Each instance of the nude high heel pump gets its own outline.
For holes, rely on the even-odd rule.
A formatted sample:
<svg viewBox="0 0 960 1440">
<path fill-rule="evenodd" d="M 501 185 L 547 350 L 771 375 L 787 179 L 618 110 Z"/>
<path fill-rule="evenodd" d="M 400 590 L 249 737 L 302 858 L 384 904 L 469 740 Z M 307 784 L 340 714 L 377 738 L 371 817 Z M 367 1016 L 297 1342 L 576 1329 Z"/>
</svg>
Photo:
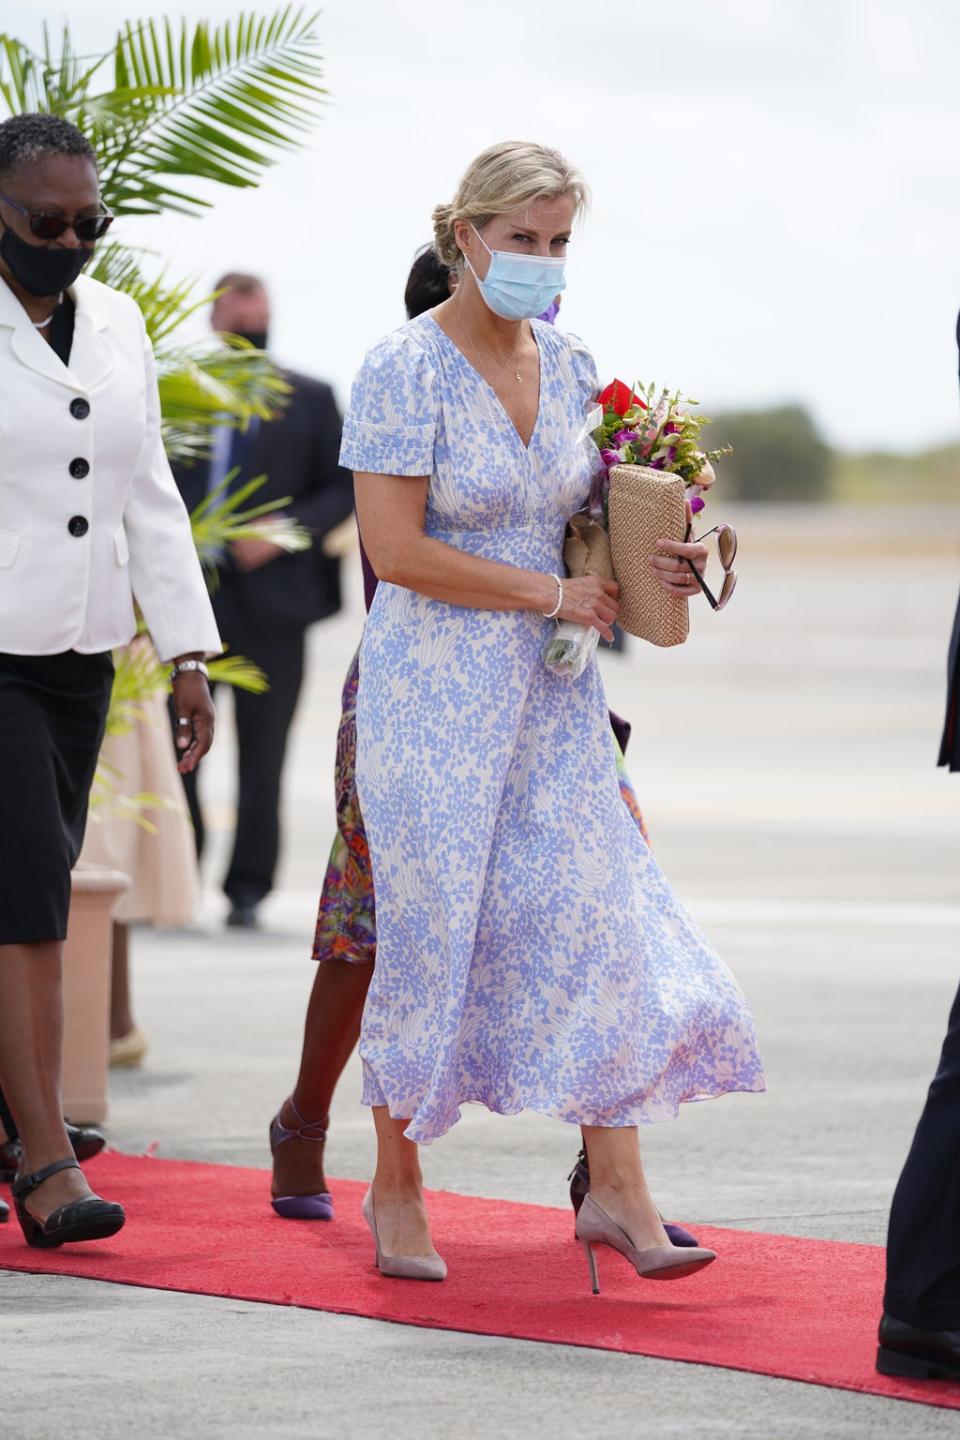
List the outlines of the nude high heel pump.
<svg viewBox="0 0 960 1440">
<path fill-rule="evenodd" d="M 596 1246 L 606 1245 L 619 1253 L 632 1264 L 640 1278 L 671 1280 L 686 1277 L 704 1268 L 717 1258 L 714 1251 L 700 1247 L 661 1245 L 638 1250 L 620 1225 L 588 1194 L 584 1199 L 577 1216 L 576 1233 L 586 1252 L 593 1293 L 599 1294 L 599 1275 L 596 1254 Z"/>
<path fill-rule="evenodd" d="M 415 1256 L 385 1255 L 380 1247 L 372 1188 L 365 1195 L 362 1205 L 362 1212 L 374 1239 L 376 1250 L 376 1265 L 381 1274 L 387 1277 L 434 1281 L 443 1281 L 447 1275 L 447 1266 L 439 1255 L 428 1257 Z"/>
</svg>

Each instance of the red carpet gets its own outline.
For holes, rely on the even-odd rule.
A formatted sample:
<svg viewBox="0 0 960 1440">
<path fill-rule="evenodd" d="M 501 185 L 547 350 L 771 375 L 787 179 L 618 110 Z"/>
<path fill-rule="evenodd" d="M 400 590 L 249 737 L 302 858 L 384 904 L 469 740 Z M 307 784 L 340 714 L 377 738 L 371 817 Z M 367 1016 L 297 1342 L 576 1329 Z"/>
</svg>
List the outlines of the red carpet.
<svg viewBox="0 0 960 1440">
<path fill-rule="evenodd" d="M 16 1222 L 0 1228 L 0 1269 L 48 1273 L 352 1314 L 419 1326 L 576 1345 L 707 1364 L 960 1409 L 960 1385 L 885 1380 L 873 1370 L 876 1325 L 882 1286 L 881 1248 L 703 1227 L 700 1237 L 719 1252 L 720 1260 L 700 1275 L 667 1285 L 640 1281 L 621 1257 L 600 1251 L 601 1296 L 591 1296 L 583 1254 L 572 1238 L 572 1212 L 435 1192 L 430 1201 L 435 1242 L 450 1266 L 450 1278 L 442 1285 L 382 1279 L 374 1269 L 372 1243 L 359 1211 L 364 1186 L 355 1182 L 334 1182 L 338 1219 L 334 1224 L 282 1221 L 270 1211 L 265 1171 L 106 1154 L 87 1167 L 95 1188 L 126 1205 L 131 1219 L 115 1239 L 47 1252 L 26 1248 Z"/>
</svg>

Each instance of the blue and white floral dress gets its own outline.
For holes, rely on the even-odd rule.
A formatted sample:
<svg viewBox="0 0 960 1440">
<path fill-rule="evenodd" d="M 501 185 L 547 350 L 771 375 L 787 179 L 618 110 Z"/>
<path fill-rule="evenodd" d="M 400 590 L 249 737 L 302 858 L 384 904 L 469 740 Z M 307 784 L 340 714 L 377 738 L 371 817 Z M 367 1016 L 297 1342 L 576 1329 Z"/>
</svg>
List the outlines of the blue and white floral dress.
<svg viewBox="0 0 960 1440">
<path fill-rule="evenodd" d="M 674 1117 L 681 1102 L 764 1087 L 753 1022 L 737 982 L 678 902 L 620 797 L 614 742 L 596 662 L 575 682 L 547 671 L 541 654 L 552 623 L 528 612 L 460 608 L 381 583 L 363 633 L 358 701 L 357 781 L 372 856 L 377 902 L 378 958 L 363 1018 L 364 1101 L 408 1120 L 408 1138 L 427 1143 L 447 1132 L 471 1100 L 507 1115 L 528 1108 L 574 1123 L 617 1127 Z M 474 555 L 541 572 L 559 572 L 565 523 L 585 502 L 599 457 L 591 441 L 577 443 L 597 387 L 596 368 L 584 347 L 545 324 L 532 322 L 541 361 L 539 416 L 527 448 L 489 385 L 428 314 L 403 326 L 370 350 L 354 383 L 340 460 L 353 471 L 429 477 L 426 533 Z"/>
</svg>

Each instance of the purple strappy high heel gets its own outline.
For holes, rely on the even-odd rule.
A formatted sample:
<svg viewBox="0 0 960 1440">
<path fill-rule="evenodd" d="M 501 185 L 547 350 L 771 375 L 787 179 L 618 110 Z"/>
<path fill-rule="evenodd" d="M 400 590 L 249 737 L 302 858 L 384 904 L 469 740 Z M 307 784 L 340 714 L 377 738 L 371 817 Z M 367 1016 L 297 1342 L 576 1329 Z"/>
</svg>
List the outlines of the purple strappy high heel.
<svg viewBox="0 0 960 1440">
<path fill-rule="evenodd" d="M 272 1208 L 281 1218 L 310 1220 L 333 1220 L 333 1196 L 328 1191 L 311 1195 L 275 1197 L 271 1199 Z M 269 1130 L 271 1154 L 275 1154 L 278 1147 L 284 1143 L 293 1139 L 321 1142 L 326 1140 L 329 1115 L 318 1122 L 307 1122 L 300 1113 L 293 1098 L 289 1097 L 287 1101 L 298 1121 L 298 1128 L 292 1129 L 285 1126 L 281 1121 L 283 1106 L 271 1122 Z"/>
</svg>

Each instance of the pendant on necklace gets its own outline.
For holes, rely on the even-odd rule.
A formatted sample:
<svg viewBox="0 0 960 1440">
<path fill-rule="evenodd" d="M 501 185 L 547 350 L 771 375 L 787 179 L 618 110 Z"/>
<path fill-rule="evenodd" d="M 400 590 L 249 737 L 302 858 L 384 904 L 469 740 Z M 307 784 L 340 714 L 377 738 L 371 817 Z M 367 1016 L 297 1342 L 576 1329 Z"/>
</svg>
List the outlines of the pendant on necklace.
<svg viewBox="0 0 960 1440">
<path fill-rule="evenodd" d="M 518 383 L 522 383 L 522 376 L 519 372 L 515 372 L 515 379 Z"/>
</svg>

